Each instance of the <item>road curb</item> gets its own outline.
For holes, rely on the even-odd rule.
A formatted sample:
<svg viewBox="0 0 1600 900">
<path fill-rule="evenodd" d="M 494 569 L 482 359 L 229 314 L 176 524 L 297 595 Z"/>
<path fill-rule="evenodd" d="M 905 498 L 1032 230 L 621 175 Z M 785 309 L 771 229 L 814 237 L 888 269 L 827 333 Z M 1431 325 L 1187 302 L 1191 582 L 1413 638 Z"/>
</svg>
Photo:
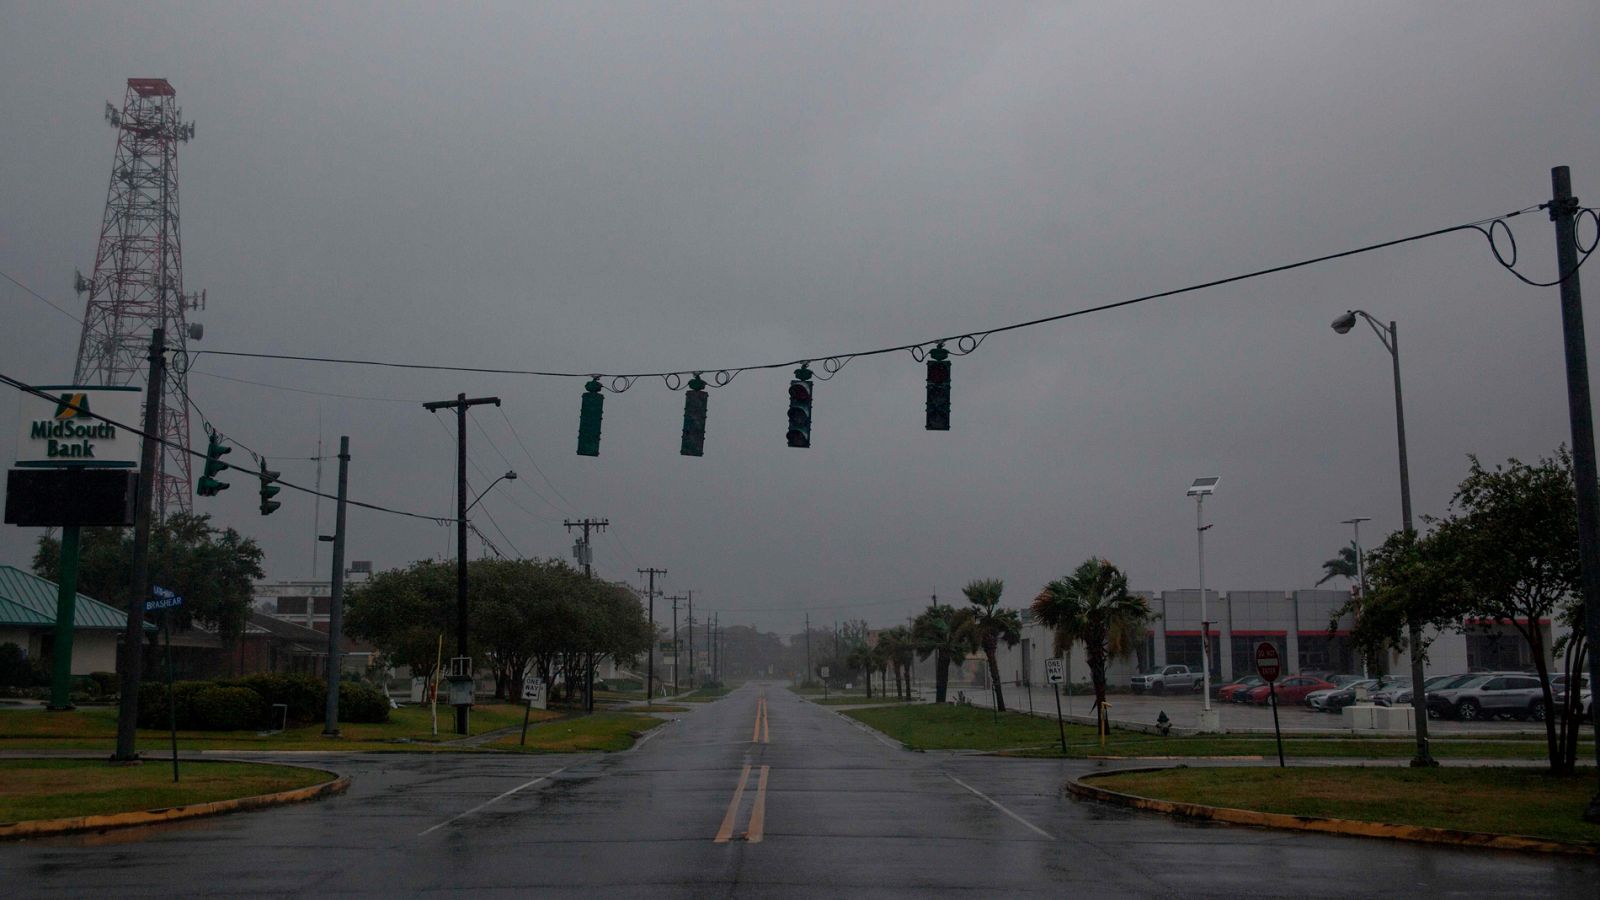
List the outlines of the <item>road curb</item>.
<svg viewBox="0 0 1600 900">
<path fill-rule="evenodd" d="M 351 785 L 350 776 L 337 776 L 331 780 L 302 788 L 268 794 L 182 806 L 97 815 L 0 823 L 0 841 L 36 838 L 141 826 L 266 808 L 310 801 L 345 792 Z"/>
<path fill-rule="evenodd" d="M 1484 849 L 1587 856 L 1600 856 L 1600 845 L 1565 842 L 1518 835 L 1509 835 L 1335 818 L 1290 815 L 1162 800 L 1118 792 L 1084 783 L 1092 779 L 1132 773 L 1166 771 L 1172 767 L 1139 767 L 1083 775 L 1068 781 L 1067 788 L 1074 797 L 1129 808 L 1151 811 L 1182 818 L 1268 828 L 1386 839 Z"/>
</svg>

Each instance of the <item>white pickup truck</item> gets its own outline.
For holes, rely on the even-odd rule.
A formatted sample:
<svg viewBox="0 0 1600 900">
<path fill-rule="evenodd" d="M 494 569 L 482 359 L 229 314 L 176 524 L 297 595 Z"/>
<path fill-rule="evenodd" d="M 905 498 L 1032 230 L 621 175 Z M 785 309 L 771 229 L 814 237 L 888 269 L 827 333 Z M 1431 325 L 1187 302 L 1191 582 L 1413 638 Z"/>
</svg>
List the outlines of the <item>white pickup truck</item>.
<svg viewBox="0 0 1600 900">
<path fill-rule="evenodd" d="M 1133 692 L 1137 694 L 1147 691 L 1160 694 L 1170 690 L 1199 692 L 1203 690 L 1203 673 L 1193 672 L 1185 665 L 1168 665 L 1154 671 L 1132 675 L 1131 684 Z"/>
</svg>

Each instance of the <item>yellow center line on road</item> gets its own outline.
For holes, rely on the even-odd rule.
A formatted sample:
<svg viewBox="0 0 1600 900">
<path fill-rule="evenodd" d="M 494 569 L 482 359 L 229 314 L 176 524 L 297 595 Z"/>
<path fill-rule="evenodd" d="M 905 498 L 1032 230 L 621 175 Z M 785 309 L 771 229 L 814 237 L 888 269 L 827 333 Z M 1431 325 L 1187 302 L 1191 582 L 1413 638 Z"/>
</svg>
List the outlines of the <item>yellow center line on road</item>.
<svg viewBox="0 0 1600 900">
<path fill-rule="evenodd" d="M 758 699 L 751 743 L 770 743 L 770 732 L 768 710 L 766 698 L 763 694 Z"/>
<path fill-rule="evenodd" d="M 724 818 L 714 840 L 715 843 L 727 843 L 731 838 L 733 829 L 742 798 L 751 770 L 751 765 L 746 763 L 743 767 L 739 781 Z"/>
<path fill-rule="evenodd" d="M 764 818 L 769 766 L 762 764 L 759 774 L 756 797 L 745 838 L 747 842 L 754 843 L 761 842 L 764 834 Z"/>
</svg>

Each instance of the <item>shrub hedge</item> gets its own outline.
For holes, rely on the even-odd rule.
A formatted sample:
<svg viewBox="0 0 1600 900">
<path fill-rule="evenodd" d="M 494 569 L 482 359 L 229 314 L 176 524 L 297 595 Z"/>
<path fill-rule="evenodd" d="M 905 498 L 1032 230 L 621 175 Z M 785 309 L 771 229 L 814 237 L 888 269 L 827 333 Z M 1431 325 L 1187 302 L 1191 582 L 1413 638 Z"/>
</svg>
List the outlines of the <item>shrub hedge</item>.
<svg viewBox="0 0 1600 900">
<path fill-rule="evenodd" d="M 290 726 L 316 723 L 324 717 L 326 692 L 322 682 L 310 675 L 263 673 L 229 681 L 183 681 L 175 683 L 172 693 L 176 700 L 176 724 L 179 729 L 226 731 L 278 726 L 278 721 L 271 711 L 274 704 L 286 704 Z M 388 721 L 390 708 L 387 696 L 377 688 L 354 682 L 341 682 L 339 719 L 346 723 L 382 723 Z M 145 682 L 140 685 L 138 725 L 142 728 L 168 728 L 168 687 L 162 682 Z"/>
</svg>

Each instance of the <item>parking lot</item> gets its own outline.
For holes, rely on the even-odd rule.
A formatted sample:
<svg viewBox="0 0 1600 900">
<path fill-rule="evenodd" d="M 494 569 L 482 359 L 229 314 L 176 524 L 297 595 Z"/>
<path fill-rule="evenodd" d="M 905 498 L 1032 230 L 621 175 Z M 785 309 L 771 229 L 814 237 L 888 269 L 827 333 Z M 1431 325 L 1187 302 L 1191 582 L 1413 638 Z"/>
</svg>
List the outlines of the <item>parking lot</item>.
<svg viewBox="0 0 1600 900">
<path fill-rule="evenodd" d="M 1112 721 L 1153 725 L 1164 711 L 1172 724 L 1181 728 L 1195 726 L 1202 704 L 1199 694 L 1111 694 L 1108 699 Z M 1490 733 L 1544 736 L 1543 723 L 1501 720 L 1468 722 L 1430 719 L 1429 734 L 1435 736 L 1467 737 Z M 1218 710 L 1222 730 L 1229 732 L 1272 732 L 1273 725 L 1270 707 L 1233 703 L 1221 703 L 1214 700 L 1212 705 Z M 1323 732 L 1343 729 L 1342 716 L 1312 711 L 1304 705 L 1285 705 L 1279 711 L 1281 726 L 1285 732 Z M 1033 685 L 1031 690 L 1022 686 L 1004 685 L 1003 696 L 1009 709 L 1053 715 L 1055 710 L 1055 695 L 1048 686 Z M 1061 708 L 1064 715 L 1091 715 L 1093 695 L 1063 693 L 1061 697 Z M 986 706 L 994 702 L 988 689 L 953 686 L 949 691 L 953 701 L 960 690 L 973 704 Z"/>
</svg>

